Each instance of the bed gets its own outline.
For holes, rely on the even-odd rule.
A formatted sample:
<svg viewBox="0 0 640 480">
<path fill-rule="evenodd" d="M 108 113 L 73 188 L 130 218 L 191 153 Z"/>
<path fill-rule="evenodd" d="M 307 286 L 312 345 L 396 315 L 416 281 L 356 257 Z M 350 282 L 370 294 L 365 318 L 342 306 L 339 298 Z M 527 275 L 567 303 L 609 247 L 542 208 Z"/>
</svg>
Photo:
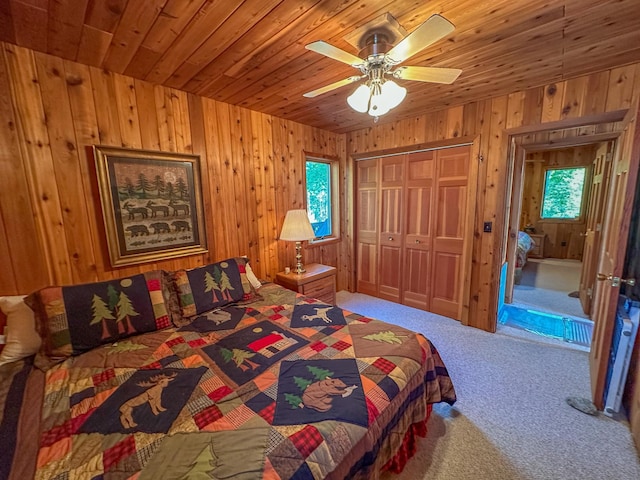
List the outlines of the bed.
<svg viewBox="0 0 640 480">
<path fill-rule="evenodd" d="M 514 283 L 516 284 L 520 284 L 522 273 L 522 269 L 527 263 L 529 253 L 535 246 L 535 242 L 526 232 L 520 231 L 518 233 L 518 239 L 516 253 L 516 259 Z"/>
<path fill-rule="evenodd" d="M 186 271 L 170 272 L 156 271 L 112 281 L 65 287 L 47 287 L 26 297 L 42 342 L 38 354 L 0 365 L 0 440 L 3 446 L 0 479 L 247 478 L 377 478 L 381 470 L 400 471 L 415 449 L 415 436 L 424 434 L 432 403 L 456 401 L 454 388 L 437 349 L 423 336 L 400 327 L 325 304 L 268 282 L 256 289 L 245 259 L 236 258 Z"/>
</svg>

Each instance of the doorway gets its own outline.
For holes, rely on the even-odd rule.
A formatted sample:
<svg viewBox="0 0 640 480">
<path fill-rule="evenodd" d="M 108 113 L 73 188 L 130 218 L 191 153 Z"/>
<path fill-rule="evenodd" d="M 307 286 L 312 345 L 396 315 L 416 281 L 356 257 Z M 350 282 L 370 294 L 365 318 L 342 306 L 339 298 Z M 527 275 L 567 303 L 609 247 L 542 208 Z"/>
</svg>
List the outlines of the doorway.
<svg viewBox="0 0 640 480">
<path fill-rule="evenodd" d="M 605 200 L 601 186 L 607 184 L 612 155 L 613 141 L 568 147 L 535 151 L 528 149 L 525 159 L 523 185 L 520 199 L 518 260 L 521 264 L 515 273 L 513 296 L 513 303 L 524 305 L 578 319 L 589 319 L 592 293 L 590 266 L 594 244 L 594 235 L 598 233 L 602 209 Z M 584 298 L 580 298 L 581 287 L 584 291 Z"/>
<path fill-rule="evenodd" d="M 501 247 L 507 252 L 502 268 L 500 292 L 495 298 L 498 308 L 503 297 L 508 304 L 513 300 L 513 275 L 515 268 L 515 260 L 524 161 L 527 148 L 550 146 L 569 146 L 615 140 L 615 146 L 601 226 L 601 236 L 599 248 L 594 248 L 594 256 L 598 257 L 595 273 L 597 280 L 591 308 L 595 326 L 589 358 L 592 400 L 597 409 L 602 411 L 611 367 L 611 354 L 619 306 L 628 288 L 635 289 L 635 277 L 628 277 L 629 273 L 637 273 L 627 255 L 633 251 L 633 243 L 629 244 L 630 225 L 637 215 L 637 204 L 634 200 L 640 165 L 640 105 L 635 101 L 631 108 L 623 110 L 510 129 L 505 147 L 509 159 L 507 176 L 509 180 L 502 218 L 508 226 Z M 631 430 L 637 442 L 640 438 L 640 389 L 625 389 L 625 394 L 636 391 L 630 403 Z"/>
<path fill-rule="evenodd" d="M 596 134 L 589 139 L 568 136 L 561 141 L 527 145 L 526 141 L 530 136 L 514 139 L 515 156 L 511 203 L 509 207 L 510 228 L 507 261 L 511 260 L 507 271 L 505 305 L 498 319 L 498 326 L 505 325 L 525 330 L 532 333 L 557 339 L 567 344 L 577 345 L 587 350 L 591 343 L 594 323 L 590 320 L 590 307 L 594 289 L 599 236 L 606 193 L 601 186 L 607 185 L 614 144 L 613 138 Z M 559 189 L 561 210 L 552 208 L 553 178 L 569 178 L 570 182 Z"/>
</svg>

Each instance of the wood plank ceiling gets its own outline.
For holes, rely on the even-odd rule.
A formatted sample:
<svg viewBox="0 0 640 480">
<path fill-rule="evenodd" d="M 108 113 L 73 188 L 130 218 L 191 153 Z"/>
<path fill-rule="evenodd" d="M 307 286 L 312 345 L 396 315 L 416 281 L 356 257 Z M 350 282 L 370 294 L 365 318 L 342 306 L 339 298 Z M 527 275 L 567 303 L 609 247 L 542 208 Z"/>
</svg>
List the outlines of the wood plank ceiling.
<svg viewBox="0 0 640 480">
<path fill-rule="evenodd" d="M 409 33 L 436 12 L 457 26 L 452 34 L 413 56 L 404 64 L 459 68 L 464 72 L 452 86 L 398 81 L 409 90 L 405 102 L 379 120 L 383 124 L 438 109 L 542 85 L 640 60 L 640 0 L 490 0 L 443 0 L 437 1 L 397 0 L 0 0 L 0 40 L 101 68 L 335 132 L 343 132 L 372 126 L 373 117 L 350 110 L 345 99 L 356 87 L 352 84 L 311 100 L 301 94 L 358 73 L 354 68 L 305 49 L 305 44 L 321 39 L 356 55 L 358 51 L 349 36 L 354 30 L 388 13 Z"/>
</svg>

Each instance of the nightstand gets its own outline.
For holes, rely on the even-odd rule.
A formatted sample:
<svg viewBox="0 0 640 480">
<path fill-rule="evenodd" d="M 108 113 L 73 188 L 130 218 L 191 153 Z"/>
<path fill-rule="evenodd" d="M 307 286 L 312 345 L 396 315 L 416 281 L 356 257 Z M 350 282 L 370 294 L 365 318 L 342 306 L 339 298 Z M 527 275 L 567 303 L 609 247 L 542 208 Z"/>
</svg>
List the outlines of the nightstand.
<svg viewBox="0 0 640 480">
<path fill-rule="evenodd" d="M 328 304 L 335 305 L 336 297 L 336 268 L 315 263 L 304 265 L 306 272 L 299 274 L 292 272 L 288 274 L 281 272 L 277 273 L 276 278 L 276 283 L 286 288 L 320 300 Z"/>
<path fill-rule="evenodd" d="M 546 234 L 529 234 L 535 243 L 535 245 L 531 251 L 529 252 L 528 256 L 532 258 L 544 258 L 544 246 Z"/>
</svg>

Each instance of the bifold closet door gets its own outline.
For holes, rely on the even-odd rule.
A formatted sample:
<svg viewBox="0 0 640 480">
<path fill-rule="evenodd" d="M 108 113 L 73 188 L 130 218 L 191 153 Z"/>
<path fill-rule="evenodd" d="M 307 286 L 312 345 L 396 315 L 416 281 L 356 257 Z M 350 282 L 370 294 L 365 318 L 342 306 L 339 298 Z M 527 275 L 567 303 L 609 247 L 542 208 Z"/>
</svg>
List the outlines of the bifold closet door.
<svg viewBox="0 0 640 480">
<path fill-rule="evenodd" d="M 357 223 L 356 256 L 357 260 L 356 271 L 356 288 L 358 292 L 374 296 L 378 296 L 378 257 L 377 253 L 378 247 L 378 180 L 379 172 L 377 159 L 359 161 L 356 163 L 357 171 Z"/>
<path fill-rule="evenodd" d="M 431 273 L 432 237 L 432 217 L 434 172 L 435 168 L 434 151 L 428 151 L 408 154 L 406 166 L 406 211 L 404 216 L 405 228 L 403 282 L 403 303 L 407 305 L 425 310 L 430 310 Z"/>
<path fill-rule="evenodd" d="M 402 226 L 404 220 L 403 197 L 404 167 L 405 155 L 380 158 L 380 223 L 379 246 L 379 266 L 378 293 L 379 297 L 396 302 L 401 302 L 402 249 L 403 245 Z"/>
<path fill-rule="evenodd" d="M 470 255 L 469 246 L 472 239 L 473 210 L 470 205 L 469 182 L 471 146 L 464 146 L 404 154 L 356 162 L 357 178 L 357 291 L 461 320 L 463 310 L 465 273 Z"/>
</svg>

